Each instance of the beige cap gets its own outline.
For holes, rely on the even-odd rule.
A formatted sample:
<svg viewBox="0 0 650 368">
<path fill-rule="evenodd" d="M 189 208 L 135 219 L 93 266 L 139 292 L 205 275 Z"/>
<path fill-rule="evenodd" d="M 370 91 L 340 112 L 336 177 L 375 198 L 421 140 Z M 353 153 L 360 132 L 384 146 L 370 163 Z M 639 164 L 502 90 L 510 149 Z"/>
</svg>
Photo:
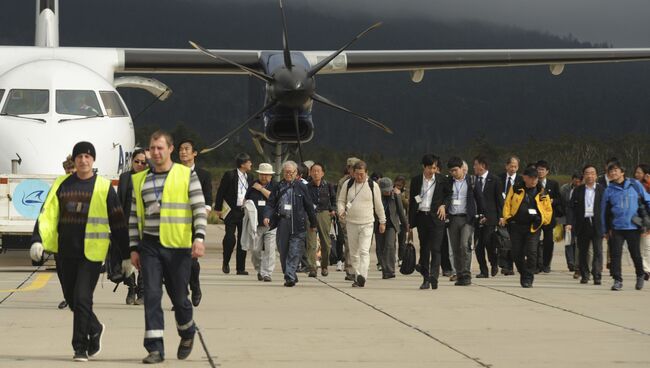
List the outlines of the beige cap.
<svg viewBox="0 0 650 368">
<path fill-rule="evenodd" d="M 347 166 L 353 166 L 358 162 L 361 160 L 355 157 L 351 157 L 347 159 Z"/>
<path fill-rule="evenodd" d="M 275 173 L 271 164 L 267 163 L 260 163 L 258 168 L 259 169 L 255 171 L 260 174 L 266 174 L 270 175 L 275 174 Z"/>
</svg>

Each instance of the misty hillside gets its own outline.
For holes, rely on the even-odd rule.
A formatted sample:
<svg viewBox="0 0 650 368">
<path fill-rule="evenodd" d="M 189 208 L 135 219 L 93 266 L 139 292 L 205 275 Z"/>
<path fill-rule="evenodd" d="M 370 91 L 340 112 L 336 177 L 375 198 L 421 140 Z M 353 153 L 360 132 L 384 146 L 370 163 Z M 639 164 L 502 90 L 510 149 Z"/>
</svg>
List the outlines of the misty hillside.
<svg viewBox="0 0 650 368">
<path fill-rule="evenodd" d="M 350 148 L 355 143 L 357 150 L 409 156 L 444 147 L 461 147 L 481 134 L 494 143 L 507 143 L 526 138 L 547 139 L 572 134 L 600 136 L 633 131 L 648 133 L 650 98 L 646 86 L 650 80 L 650 63 L 631 63 L 610 65 L 567 66 L 562 76 L 553 77 L 546 67 L 443 71 L 426 72 L 423 83 L 412 84 L 407 73 L 322 76 L 317 80 L 318 92 L 355 111 L 368 114 L 394 128 L 395 136 L 389 136 L 350 116 L 319 106 L 313 110 L 317 132 L 312 147 Z M 124 0 L 99 1 L 60 0 L 61 44 L 65 46 L 164 47 L 188 48 L 187 40 L 194 40 L 210 48 L 261 49 L 279 49 L 281 45 L 280 17 L 276 2 L 224 1 L 187 0 L 182 1 Z M 336 49 L 373 22 L 384 20 L 384 26 L 357 42 L 352 49 L 564 48 L 593 46 L 570 38 L 475 22 L 439 22 L 421 19 L 375 19 L 359 15 L 337 18 L 306 5 L 292 6 L 296 0 L 286 3 L 291 48 L 297 50 Z M 181 76 L 157 75 L 176 92 L 168 101 L 155 104 L 136 120 L 136 126 L 157 125 L 170 128 L 182 121 L 201 135 L 205 143 L 215 140 L 245 119 L 261 102 L 257 85 L 242 76 Z M 34 1 L 22 0 L 4 4 L 0 19 L 0 42 L 4 44 L 33 44 Z M 152 97 L 141 91 L 121 90 L 134 116 L 150 103 Z M 248 141 L 245 130 L 239 138 Z"/>
</svg>

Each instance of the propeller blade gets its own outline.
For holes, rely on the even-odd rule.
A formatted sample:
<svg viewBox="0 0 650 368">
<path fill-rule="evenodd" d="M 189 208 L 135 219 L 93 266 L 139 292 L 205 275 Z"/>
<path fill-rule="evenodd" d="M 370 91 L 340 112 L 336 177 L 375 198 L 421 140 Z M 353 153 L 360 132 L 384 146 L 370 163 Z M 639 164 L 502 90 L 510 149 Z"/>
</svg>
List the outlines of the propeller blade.
<svg viewBox="0 0 650 368">
<path fill-rule="evenodd" d="M 285 67 L 290 70 L 292 69 L 292 64 L 289 45 L 288 40 L 288 33 L 285 14 L 282 0 L 279 0 L 279 5 L 281 12 L 282 17 L 283 35 L 283 47 L 284 59 Z"/>
<path fill-rule="evenodd" d="M 312 77 L 315 75 L 323 68 L 342 52 L 363 36 L 368 32 L 377 28 L 383 24 L 379 21 L 359 34 L 353 39 L 342 47 L 326 58 L 321 61 L 310 69 L 308 73 L 308 77 Z"/>
<path fill-rule="evenodd" d="M 242 129 L 245 128 L 248 123 L 267 110 L 275 105 L 277 102 L 272 100 L 268 103 L 261 109 L 252 115 L 245 121 L 233 130 L 220 139 L 209 146 L 200 151 L 200 154 L 206 153 L 211 151 L 219 147 L 228 141 L 230 137 L 237 133 Z"/>
<path fill-rule="evenodd" d="M 371 118 L 354 112 L 350 110 L 331 101 L 324 97 L 315 93 L 310 97 L 315 101 L 320 103 L 331 107 L 351 114 L 390 134 L 393 134 L 393 131 L 385 125 L 376 120 Z"/>
<path fill-rule="evenodd" d="M 304 162 L 302 150 L 301 145 L 300 135 L 299 128 L 299 113 L 297 109 L 294 109 L 293 113 L 294 119 L 294 126 L 295 124 L 297 142 L 300 161 L 300 164 Z"/>
<path fill-rule="evenodd" d="M 237 67 L 242 70 L 266 82 L 273 82 L 274 80 L 273 78 L 263 73 L 240 64 L 223 57 L 214 53 L 199 45 L 192 41 L 189 41 L 190 45 L 204 54 L 213 58 L 227 63 Z"/>
</svg>

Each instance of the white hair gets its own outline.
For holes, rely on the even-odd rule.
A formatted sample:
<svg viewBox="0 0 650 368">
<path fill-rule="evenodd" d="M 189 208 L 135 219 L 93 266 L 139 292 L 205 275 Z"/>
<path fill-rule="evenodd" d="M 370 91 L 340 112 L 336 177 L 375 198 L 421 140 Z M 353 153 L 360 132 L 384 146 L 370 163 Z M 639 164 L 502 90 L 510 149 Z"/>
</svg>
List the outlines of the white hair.
<svg viewBox="0 0 650 368">
<path fill-rule="evenodd" d="M 282 169 L 290 168 L 294 170 L 297 170 L 298 166 L 297 163 L 291 160 L 287 160 L 289 161 L 285 161 L 282 165 Z"/>
</svg>

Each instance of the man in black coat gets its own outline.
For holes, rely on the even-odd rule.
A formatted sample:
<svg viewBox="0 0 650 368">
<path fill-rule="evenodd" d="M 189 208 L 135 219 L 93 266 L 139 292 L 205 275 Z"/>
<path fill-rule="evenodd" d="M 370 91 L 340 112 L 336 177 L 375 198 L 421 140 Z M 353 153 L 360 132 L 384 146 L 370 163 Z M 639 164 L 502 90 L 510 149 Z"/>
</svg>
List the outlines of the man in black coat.
<svg viewBox="0 0 650 368">
<path fill-rule="evenodd" d="M 480 278 L 489 278 L 488 271 L 494 277 L 498 272 L 496 244 L 493 241 L 493 235 L 498 224 L 503 223 L 503 206 L 504 200 L 502 190 L 502 184 L 497 176 L 489 172 L 489 164 L 486 157 L 479 155 L 473 159 L 473 165 L 475 176 L 475 191 L 479 194 L 477 204 L 479 217 L 478 228 L 478 243 L 475 250 L 480 269 L 480 273 L 475 277 Z M 491 266 L 489 271 L 485 257 L 486 251 L 488 260 Z"/>
<path fill-rule="evenodd" d="M 195 160 L 198 154 L 193 141 L 189 139 L 183 139 L 179 145 L 179 157 L 182 164 L 192 169 L 196 173 L 201 185 L 206 205 L 206 211 L 208 215 L 211 210 L 210 203 L 212 203 L 212 182 L 211 175 L 207 170 L 197 167 L 195 163 Z M 201 300 L 202 296 L 199 277 L 200 273 L 200 265 L 197 258 L 193 258 L 189 283 L 192 294 L 191 299 L 194 306 L 198 306 Z"/>
<path fill-rule="evenodd" d="M 502 184 L 503 195 L 501 196 L 505 199 L 510 188 L 515 185 L 521 187 L 524 185 L 523 178 L 518 172 L 520 160 L 517 156 L 511 156 L 506 160 L 505 167 L 506 171 L 498 176 L 498 177 Z M 501 273 L 505 275 L 514 275 L 513 260 L 511 249 L 500 249 L 498 252 L 498 262 L 500 267 L 502 268 Z"/>
<path fill-rule="evenodd" d="M 581 278 L 580 283 L 587 284 L 589 279 L 590 267 L 588 260 L 589 246 L 592 245 L 593 249 L 593 261 L 591 269 L 591 273 L 594 279 L 594 285 L 601 285 L 601 277 L 603 260 L 602 241 L 604 233 L 600 219 L 602 197 L 605 189 L 603 186 L 596 183 L 597 173 L 595 166 L 591 165 L 586 165 L 583 170 L 583 176 L 584 184 L 580 185 L 573 192 L 569 203 L 567 206 L 567 227 L 577 235 L 577 242 L 580 258 L 579 262 Z"/>
<path fill-rule="evenodd" d="M 539 182 L 546 192 L 550 197 L 552 202 L 553 212 L 551 223 L 542 227 L 543 241 L 542 240 L 543 252 L 542 263 L 537 265 L 540 272 L 550 273 L 551 269 L 551 264 L 554 248 L 554 243 L 553 230 L 556 224 L 556 218 L 564 215 L 562 212 L 563 207 L 559 184 L 557 181 L 546 178 L 550 171 L 550 166 L 548 162 L 540 159 L 535 165 L 537 169 Z"/>
<path fill-rule="evenodd" d="M 252 167 L 252 162 L 249 155 L 243 153 L 236 156 L 236 164 L 237 168 L 226 172 L 222 178 L 216 196 L 214 208 L 218 216 L 224 220 L 225 226 L 225 235 L 223 239 L 223 260 L 222 271 L 227 274 L 231 271 L 229 264 L 232 253 L 236 245 L 236 265 L 237 275 L 249 275 L 245 269 L 246 253 L 241 247 L 242 225 L 243 217 L 244 213 L 242 207 L 244 203 L 244 198 L 248 188 L 252 185 L 253 179 L 252 175 L 248 174 Z M 223 211 L 224 200 L 230 208 L 230 212 L 223 218 Z M 237 235 L 235 238 L 235 231 L 237 231 Z"/>
<path fill-rule="evenodd" d="M 422 159 L 423 174 L 413 177 L 410 184 L 409 201 L 409 216 L 408 223 L 413 227 L 418 229 L 418 235 L 420 243 L 420 255 L 419 270 L 424 279 L 420 289 L 438 289 L 438 278 L 441 261 L 441 249 L 445 227 L 446 212 L 451 204 L 451 188 L 446 177 L 437 173 L 440 161 L 439 157 L 432 154 L 427 154 Z M 409 230 L 409 238 L 413 236 Z"/>
<path fill-rule="evenodd" d="M 120 175 L 117 191 L 117 195 L 120 201 L 126 219 L 130 217 L 133 189 L 132 175 L 147 169 L 148 165 L 145 150 L 143 149 L 137 149 L 133 152 L 132 159 L 132 166 L 131 170 Z M 144 305 L 142 275 L 139 271 L 136 279 L 135 273 L 125 280 L 125 284 L 129 286 L 126 299 L 126 305 Z"/>
</svg>

